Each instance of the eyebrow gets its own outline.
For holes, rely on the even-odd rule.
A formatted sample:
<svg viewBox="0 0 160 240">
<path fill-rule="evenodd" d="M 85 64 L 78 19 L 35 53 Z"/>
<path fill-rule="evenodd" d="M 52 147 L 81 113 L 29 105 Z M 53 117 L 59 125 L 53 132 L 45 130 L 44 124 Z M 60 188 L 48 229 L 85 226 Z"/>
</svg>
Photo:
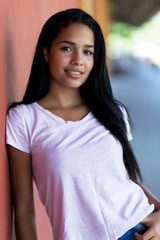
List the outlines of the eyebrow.
<svg viewBox="0 0 160 240">
<path fill-rule="evenodd" d="M 60 42 L 61 43 L 66 43 L 74 46 L 75 44 L 76 46 L 76 43 L 69 41 L 65 40 Z M 85 47 L 90 48 L 94 48 L 94 45 L 85 44 Z"/>
</svg>

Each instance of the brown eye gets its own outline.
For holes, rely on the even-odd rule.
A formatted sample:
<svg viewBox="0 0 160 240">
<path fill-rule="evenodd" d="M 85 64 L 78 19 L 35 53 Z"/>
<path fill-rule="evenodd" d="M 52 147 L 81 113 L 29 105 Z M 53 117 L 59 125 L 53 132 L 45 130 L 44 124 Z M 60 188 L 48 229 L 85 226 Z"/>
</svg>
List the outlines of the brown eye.
<svg viewBox="0 0 160 240">
<path fill-rule="evenodd" d="M 71 48 L 69 47 L 62 47 L 61 49 L 64 51 L 71 51 Z"/>
<path fill-rule="evenodd" d="M 88 50 L 86 50 L 83 52 L 87 55 L 93 55 L 93 52 Z"/>
</svg>

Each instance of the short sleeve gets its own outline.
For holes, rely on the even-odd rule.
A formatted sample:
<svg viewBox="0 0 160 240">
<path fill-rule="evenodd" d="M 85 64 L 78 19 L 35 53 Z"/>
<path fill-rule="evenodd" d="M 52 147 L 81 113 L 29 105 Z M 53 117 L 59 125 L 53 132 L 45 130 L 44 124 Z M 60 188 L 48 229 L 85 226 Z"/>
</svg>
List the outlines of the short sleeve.
<svg viewBox="0 0 160 240">
<path fill-rule="evenodd" d="M 128 140 L 131 141 L 133 138 L 131 134 L 129 121 L 127 113 L 124 107 L 120 107 L 123 114 L 123 116 L 126 126 Z"/>
<path fill-rule="evenodd" d="M 16 107 L 11 109 L 10 109 L 7 115 L 6 120 L 6 144 L 8 144 L 24 152 L 29 153 L 30 153 L 29 143 L 29 139 L 25 118 L 25 114 L 21 107 L 19 106 Z"/>
</svg>

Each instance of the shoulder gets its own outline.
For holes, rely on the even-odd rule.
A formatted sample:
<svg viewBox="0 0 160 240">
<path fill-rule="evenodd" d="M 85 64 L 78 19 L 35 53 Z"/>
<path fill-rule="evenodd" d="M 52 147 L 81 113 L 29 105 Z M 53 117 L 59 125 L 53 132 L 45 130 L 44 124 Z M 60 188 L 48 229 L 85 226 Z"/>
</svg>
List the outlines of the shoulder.
<svg viewBox="0 0 160 240">
<path fill-rule="evenodd" d="M 27 111 L 29 111 L 30 107 L 31 109 L 34 104 L 35 103 L 33 103 L 29 104 L 18 104 L 18 105 L 14 107 L 9 109 L 8 113 L 21 113 Z"/>
<path fill-rule="evenodd" d="M 30 153 L 29 144 L 30 146 L 30 140 L 31 126 L 30 113 L 29 115 L 30 110 L 30 106 L 29 105 L 25 105 L 21 104 L 9 109 L 6 119 L 6 143 L 24 152 L 29 153 Z"/>
<path fill-rule="evenodd" d="M 130 121 L 129 113 L 126 107 L 120 102 L 117 103 L 117 104 L 122 114 L 123 119 L 126 121 Z"/>
<path fill-rule="evenodd" d="M 123 106 L 119 106 L 120 109 L 122 113 L 124 119 L 128 120 L 128 112 L 126 108 L 122 105 Z"/>
<path fill-rule="evenodd" d="M 131 123 L 131 119 L 128 111 L 126 107 L 122 104 L 118 104 L 119 107 L 122 113 L 122 116 L 125 123 L 126 129 L 127 137 L 129 141 L 133 139 L 131 133 L 131 129 L 130 125 Z"/>
<path fill-rule="evenodd" d="M 33 106 L 33 104 L 20 104 L 15 107 L 9 109 L 7 115 L 7 120 L 14 121 L 18 122 L 16 123 L 21 123 L 26 120 L 30 120 L 29 119 Z"/>
</svg>

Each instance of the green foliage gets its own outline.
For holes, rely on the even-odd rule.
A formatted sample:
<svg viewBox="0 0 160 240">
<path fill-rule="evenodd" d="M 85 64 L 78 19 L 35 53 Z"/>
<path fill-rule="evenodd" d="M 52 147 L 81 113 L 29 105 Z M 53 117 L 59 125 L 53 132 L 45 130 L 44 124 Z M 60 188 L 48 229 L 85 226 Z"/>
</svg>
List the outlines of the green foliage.
<svg viewBox="0 0 160 240">
<path fill-rule="evenodd" d="M 134 27 L 128 24 L 120 22 L 116 22 L 112 24 L 111 29 L 113 30 L 111 30 L 114 34 L 118 34 L 119 35 L 123 38 L 128 38 L 132 37 L 133 31 L 134 31 Z"/>
<path fill-rule="evenodd" d="M 154 17 L 150 19 L 150 20 L 139 27 L 135 27 L 131 25 L 121 22 L 113 22 L 111 25 L 111 31 L 108 38 L 107 39 L 108 46 L 110 51 L 114 54 L 128 53 L 132 53 L 132 51 L 137 44 L 141 42 L 149 42 L 157 46 L 160 46 L 160 13 Z"/>
<path fill-rule="evenodd" d="M 133 39 L 134 27 L 131 26 L 127 24 L 119 22 L 116 22 L 112 24 L 111 29 L 111 34 L 110 32 L 108 39 L 107 37 L 107 41 L 111 54 L 114 55 L 120 55 L 122 51 L 124 53 L 132 51 Z"/>
<path fill-rule="evenodd" d="M 135 36 L 140 39 L 149 41 L 160 46 L 160 20 L 159 20 L 155 18 L 154 18 L 148 22 L 144 24 L 135 32 Z"/>
</svg>

